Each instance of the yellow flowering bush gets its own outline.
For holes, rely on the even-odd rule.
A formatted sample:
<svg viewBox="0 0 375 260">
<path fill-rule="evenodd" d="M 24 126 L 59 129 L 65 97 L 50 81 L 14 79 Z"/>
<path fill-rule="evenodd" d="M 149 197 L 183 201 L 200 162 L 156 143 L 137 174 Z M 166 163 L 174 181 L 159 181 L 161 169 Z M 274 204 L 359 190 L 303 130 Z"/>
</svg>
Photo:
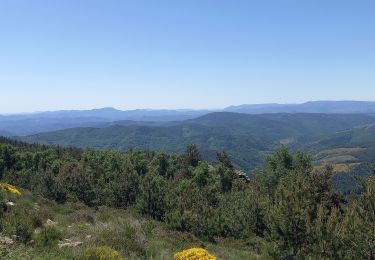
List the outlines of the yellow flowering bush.
<svg viewBox="0 0 375 260">
<path fill-rule="evenodd" d="M 10 184 L 6 183 L 0 183 L 0 187 L 5 190 L 9 192 L 14 194 L 21 195 L 21 192 L 14 186 Z"/>
<path fill-rule="evenodd" d="M 208 251 L 202 248 L 193 248 L 185 250 L 184 250 L 175 254 L 174 257 L 175 260 L 216 260 L 217 258 L 209 253 Z"/>
<path fill-rule="evenodd" d="M 84 260 L 121 260 L 123 259 L 119 253 L 111 248 L 106 246 L 100 246 L 102 247 L 98 247 L 90 248 L 86 250 L 85 251 L 82 258 Z"/>
</svg>

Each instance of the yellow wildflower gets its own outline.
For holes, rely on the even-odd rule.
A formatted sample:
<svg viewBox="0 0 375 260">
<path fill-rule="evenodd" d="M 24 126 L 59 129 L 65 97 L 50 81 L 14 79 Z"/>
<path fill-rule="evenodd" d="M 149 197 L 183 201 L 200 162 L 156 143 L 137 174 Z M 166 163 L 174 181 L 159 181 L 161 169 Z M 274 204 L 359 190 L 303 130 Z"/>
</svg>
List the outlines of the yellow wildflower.
<svg viewBox="0 0 375 260">
<path fill-rule="evenodd" d="M 217 258 L 209 253 L 208 251 L 202 248 L 191 248 L 177 253 L 174 255 L 174 259 L 177 260 L 216 260 Z"/>
<path fill-rule="evenodd" d="M 9 192 L 14 194 L 21 195 L 21 192 L 14 186 L 10 184 L 6 183 L 0 183 L 0 187 L 5 190 Z"/>
</svg>

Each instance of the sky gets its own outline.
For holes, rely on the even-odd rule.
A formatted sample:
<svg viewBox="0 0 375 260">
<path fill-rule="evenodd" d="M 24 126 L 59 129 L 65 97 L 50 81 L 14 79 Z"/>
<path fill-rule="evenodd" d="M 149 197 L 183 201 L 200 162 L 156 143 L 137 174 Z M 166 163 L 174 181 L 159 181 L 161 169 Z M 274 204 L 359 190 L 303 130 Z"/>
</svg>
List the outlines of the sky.
<svg viewBox="0 0 375 260">
<path fill-rule="evenodd" d="M 0 0 L 0 113 L 11 113 L 69 109 L 86 109 L 104 107 L 114 107 L 120 109 L 151 108 L 221 108 L 231 105 L 263 103 L 297 103 L 313 100 L 375 100 L 375 1 L 351 0 L 253 0 L 128 0 L 66 0 L 62 1 L 40 0 Z"/>
</svg>

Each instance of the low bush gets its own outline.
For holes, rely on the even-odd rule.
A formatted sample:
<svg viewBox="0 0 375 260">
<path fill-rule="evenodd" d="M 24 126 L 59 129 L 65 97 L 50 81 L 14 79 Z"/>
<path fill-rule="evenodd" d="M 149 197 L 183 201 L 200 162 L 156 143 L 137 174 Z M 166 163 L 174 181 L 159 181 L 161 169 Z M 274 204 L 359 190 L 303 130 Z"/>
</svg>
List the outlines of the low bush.
<svg viewBox="0 0 375 260">
<path fill-rule="evenodd" d="M 23 222 L 20 223 L 18 223 L 15 229 L 15 233 L 17 237 L 18 238 L 16 239 L 25 244 L 31 240 L 33 232 L 33 228 L 32 227 L 29 223 Z"/>
<path fill-rule="evenodd" d="M 42 229 L 37 238 L 37 240 L 40 245 L 49 247 L 57 245 L 58 241 L 62 239 L 62 234 L 56 227 L 52 226 L 48 227 L 46 227 Z"/>
<path fill-rule="evenodd" d="M 212 255 L 206 250 L 202 248 L 192 248 L 190 249 L 184 250 L 175 254 L 174 259 L 177 260 L 216 260 L 217 258 L 213 255 Z"/>
<path fill-rule="evenodd" d="M 121 221 L 117 221 L 111 223 L 108 225 L 97 226 L 96 232 L 97 234 L 94 239 L 96 244 L 104 245 L 124 253 L 133 254 L 139 256 L 144 254 L 144 248 L 142 244 L 137 241 L 137 230 L 128 223 Z"/>
<path fill-rule="evenodd" d="M 42 218 L 38 215 L 34 215 L 31 217 L 31 221 L 33 228 L 41 228 L 43 226 L 43 222 Z"/>
<path fill-rule="evenodd" d="M 85 250 L 81 259 L 84 260 L 121 260 L 123 259 L 119 253 L 111 248 L 106 246 L 101 246 L 103 247 L 98 247 L 90 248 Z"/>
</svg>

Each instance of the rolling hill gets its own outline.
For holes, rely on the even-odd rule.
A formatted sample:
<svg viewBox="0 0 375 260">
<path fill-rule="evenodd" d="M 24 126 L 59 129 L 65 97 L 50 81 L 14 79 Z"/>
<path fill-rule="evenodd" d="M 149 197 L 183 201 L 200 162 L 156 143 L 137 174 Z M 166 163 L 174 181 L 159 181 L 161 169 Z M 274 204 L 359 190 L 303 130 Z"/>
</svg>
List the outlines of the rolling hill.
<svg viewBox="0 0 375 260">
<path fill-rule="evenodd" d="M 122 125 L 137 124 L 132 121 L 143 122 L 139 125 L 145 125 L 144 121 L 156 125 L 168 122 L 182 121 L 196 118 L 214 112 L 227 112 L 253 114 L 276 113 L 317 113 L 330 114 L 334 113 L 339 114 L 367 114 L 375 117 L 375 102 L 349 101 L 316 101 L 299 104 L 269 104 L 247 105 L 233 106 L 222 109 L 208 110 L 179 109 L 173 110 L 162 109 L 157 110 L 149 109 L 140 109 L 123 111 L 112 108 L 104 108 L 88 110 L 68 110 L 9 115 L 0 115 L 0 132 L 8 136 L 23 136 L 46 132 L 61 130 L 69 128 L 86 127 L 103 127 L 118 124 Z"/>
<path fill-rule="evenodd" d="M 323 139 L 307 144 L 304 149 L 313 152 L 317 152 L 314 158 L 318 161 L 329 162 L 336 164 L 348 163 L 355 164 L 359 163 L 366 164 L 372 164 L 375 160 L 375 124 L 362 126 L 355 127 L 352 129 L 341 131 Z"/>
<path fill-rule="evenodd" d="M 351 129 L 338 132 L 319 140 L 301 146 L 300 149 L 307 151 L 313 154 L 313 158 L 316 164 L 321 166 L 329 164 L 332 165 L 334 170 L 337 173 L 332 180 L 339 191 L 344 194 L 348 194 L 361 187 L 357 183 L 356 177 L 367 178 L 372 168 L 375 161 L 375 125 L 369 125 L 355 127 Z"/>
<path fill-rule="evenodd" d="M 208 113 L 208 111 L 200 110 L 147 110 L 143 109 L 123 111 L 110 108 L 101 108 L 103 109 L 83 110 L 71 110 L 47 112 L 43 112 L 27 114 L 0 116 L 0 131 L 6 133 L 7 136 L 22 136 L 71 128 L 82 127 L 98 127 L 107 125 L 114 121 L 141 121 L 158 122 L 179 121 L 194 118 Z"/>
<path fill-rule="evenodd" d="M 375 123 L 375 117 L 359 114 L 270 114 L 254 115 L 224 112 L 217 112 L 208 114 L 198 118 L 180 122 L 158 123 L 124 122 L 112 123 L 108 126 L 69 129 L 24 137 L 22 140 L 29 142 L 35 142 L 45 144 L 122 150 L 126 150 L 138 147 L 142 149 L 155 150 L 164 150 L 168 152 L 182 152 L 189 143 L 196 143 L 207 159 L 214 160 L 216 151 L 223 150 L 227 151 L 236 165 L 249 172 L 263 165 L 263 156 L 274 150 L 281 144 L 285 144 L 294 149 L 304 147 L 309 148 L 306 144 L 313 143 L 328 137 L 332 138 L 337 132 L 346 131 L 358 126 L 371 124 Z"/>
</svg>

